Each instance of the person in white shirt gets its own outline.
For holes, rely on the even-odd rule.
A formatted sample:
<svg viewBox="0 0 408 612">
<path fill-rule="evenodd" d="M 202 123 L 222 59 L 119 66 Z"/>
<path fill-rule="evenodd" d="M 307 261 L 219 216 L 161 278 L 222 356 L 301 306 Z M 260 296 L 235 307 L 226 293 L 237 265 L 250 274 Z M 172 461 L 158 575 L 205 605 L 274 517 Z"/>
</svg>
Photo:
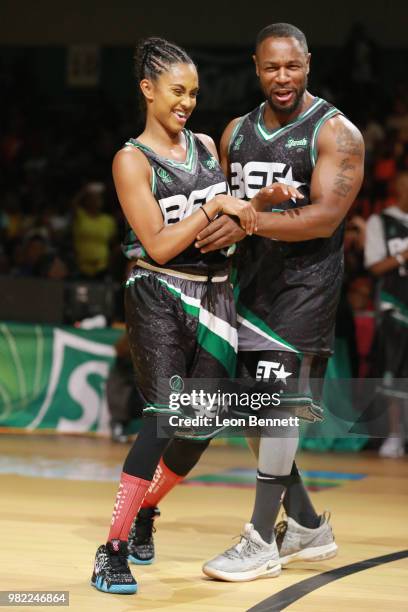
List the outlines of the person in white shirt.
<svg viewBox="0 0 408 612">
<path fill-rule="evenodd" d="M 375 344 L 375 352 L 382 378 L 382 392 L 388 399 L 388 410 L 389 432 L 380 449 L 380 456 L 396 458 L 405 455 L 401 408 L 408 399 L 408 390 L 401 379 L 408 379 L 408 201 L 408 171 L 398 174 L 396 181 L 397 204 L 387 208 L 379 215 L 372 215 L 367 222 L 365 252 L 365 267 L 379 280 L 378 307 L 379 321 Z"/>
</svg>

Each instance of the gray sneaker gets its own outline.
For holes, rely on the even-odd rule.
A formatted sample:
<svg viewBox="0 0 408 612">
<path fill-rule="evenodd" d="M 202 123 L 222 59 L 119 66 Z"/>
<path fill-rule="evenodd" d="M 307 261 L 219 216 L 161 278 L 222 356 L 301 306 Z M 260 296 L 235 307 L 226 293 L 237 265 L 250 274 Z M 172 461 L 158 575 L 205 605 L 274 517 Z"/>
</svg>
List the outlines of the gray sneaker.
<svg viewBox="0 0 408 612">
<path fill-rule="evenodd" d="M 278 576 L 281 572 L 281 567 L 279 557 L 278 549 L 274 540 L 271 545 L 264 541 L 251 523 L 247 523 L 244 527 L 244 531 L 238 544 L 204 564 L 202 570 L 207 576 L 221 580 L 234 582 L 243 581 L 249 581 L 263 576 L 272 577 Z"/>
<path fill-rule="evenodd" d="M 336 556 L 338 548 L 329 522 L 330 514 L 326 513 L 322 514 L 319 527 L 312 529 L 306 528 L 300 525 L 293 519 L 289 517 L 276 525 L 275 530 L 275 535 L 277 544 L 279 551 L 281 565 L 285 566 L 295 560 L 312 561 L 317 561 L 329 559 Z"/>
</svg>

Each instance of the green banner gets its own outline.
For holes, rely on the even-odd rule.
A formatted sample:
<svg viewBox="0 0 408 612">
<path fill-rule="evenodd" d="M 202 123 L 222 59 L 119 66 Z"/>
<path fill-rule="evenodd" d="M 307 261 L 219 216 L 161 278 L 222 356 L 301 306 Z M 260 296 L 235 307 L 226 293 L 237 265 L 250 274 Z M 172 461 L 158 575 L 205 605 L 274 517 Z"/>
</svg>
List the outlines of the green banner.
<svg viewBox="0 0 408 612">
<path fill-rule="evenodd" d="M 56 327 L 2 322 L 0 326 L 0 429 L 13 428 L 29 430 L 49 430 L 80 433 L 88 432 L 109 433 L 109 415 L 106 402 L 105 383 L 115 355 L 113 345 L 123 331 L 110 329 L 84 330 L 71 327 Z M 313 450 L 359 450 L 366 439 L 349 437 L 348 432 L 354 418 L 351 398 L 344 387 L 337 389 L 332 384 L 351 377 L 348 365 L 347 347 L 344 341 L 338 340 L 334 357 L 330 360 L 326 379 L 332 382 L 329 392 L 324 393 L 325 419 L 322 423 L 302 427 L 301 447 Z M 339 409 L 342 418 L 338 418 L 330 409 L 334 402 Z M 132 431 L 136 430 L 136 423 L 132 423 Z M 235 439 L 235 443 L 243 443 L 242 439 Z"/>
<path fill-rule="evenodd" d="M 104 389 L 108 372 L 115 355 L 113 344 L 122 332 L 110 329 L 92 330 L 82 330 L 70 327 L 57 327 L 9 323 L 0 323 L 0 428 L 23 428 L 28 430 L 49 429 L 64 432 L 108 432 L 109 419 Z"/>
</svg>

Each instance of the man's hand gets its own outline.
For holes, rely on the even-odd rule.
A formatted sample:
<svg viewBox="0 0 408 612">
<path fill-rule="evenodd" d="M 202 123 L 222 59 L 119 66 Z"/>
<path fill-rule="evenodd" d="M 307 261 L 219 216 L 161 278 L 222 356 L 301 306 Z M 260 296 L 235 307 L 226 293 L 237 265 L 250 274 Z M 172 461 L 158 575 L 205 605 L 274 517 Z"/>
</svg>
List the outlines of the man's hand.
<svg viewBox="0 0 408 612">
<path fill-rule="evenodd" d="M 205 253 L 221 249 L 229 246 L 241 240 L 246 237 L 246 233 L 232 218 L 227 215 L 222 215 L 211 223 L 197 235 L 195 246 L 203 253 Z"/>
<path fill-rule="evenodd" d="M 268 206 L 276 206 L 288 200 L 304 199 L 303 195 L 299 190 L 292 186 L 279 183 L 274 183 L 261 189 L 256 196 L 252 198 L 251 202 L 255 209 L 259 211 L 263 210 Z"/>
</svg>

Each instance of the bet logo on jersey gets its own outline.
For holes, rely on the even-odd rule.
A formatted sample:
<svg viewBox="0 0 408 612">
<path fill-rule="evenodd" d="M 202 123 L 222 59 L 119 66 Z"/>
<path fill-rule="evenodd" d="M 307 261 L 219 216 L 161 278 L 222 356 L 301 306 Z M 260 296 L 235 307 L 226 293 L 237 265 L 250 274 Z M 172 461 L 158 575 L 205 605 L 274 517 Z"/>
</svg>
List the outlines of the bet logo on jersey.
<svg viewBox="0 0 408 612">
<path fill-rule="evenodd" d="M 216 195 L 228 193 L 227 182 L 223 181 L 200 190 L 195 190 L 190 193 L 189 197 L 183 194 L 172 195 L 159 200 L 159 204 L 163 215 L 165 224 L 170 224 L 178 222 L 181 219 L 190 215 L 201 206 L 216 196 Z"/>
<path fill-rule="evenodd" d="M 293 374 L 285 370 L 284 364 L 277 362 L 273 362 L 261 360 L 257 363 L 256 378 L 258 380 L 270 381 L 272 374 L 275 376 L 274 382 L 282 381 L 285 385 L 287 383 L 286 379 Z"/>
<path fill-rule="evenodd" d="M 233 196 L 240 198 L 245 198 L 250 199 L 256 195 L 260 189 L 274 182 L 277 182 L 297 188 L 304 184 L 295 180 L 294 181 L 292 167 L 287 164 L 275 162 L 268 163 L 264 162 L 250 161 L 243 166 L 238 162 L 231 163 L 231 192 Z"/>
<path fill-rule="evenodd" d="M 388 247 L 391 255 L 394 256 L 399 253 L 401 253 L 406 250 L 408 249 L 408 237 L 396 237 L 388 240 Z"/>
</svg>

